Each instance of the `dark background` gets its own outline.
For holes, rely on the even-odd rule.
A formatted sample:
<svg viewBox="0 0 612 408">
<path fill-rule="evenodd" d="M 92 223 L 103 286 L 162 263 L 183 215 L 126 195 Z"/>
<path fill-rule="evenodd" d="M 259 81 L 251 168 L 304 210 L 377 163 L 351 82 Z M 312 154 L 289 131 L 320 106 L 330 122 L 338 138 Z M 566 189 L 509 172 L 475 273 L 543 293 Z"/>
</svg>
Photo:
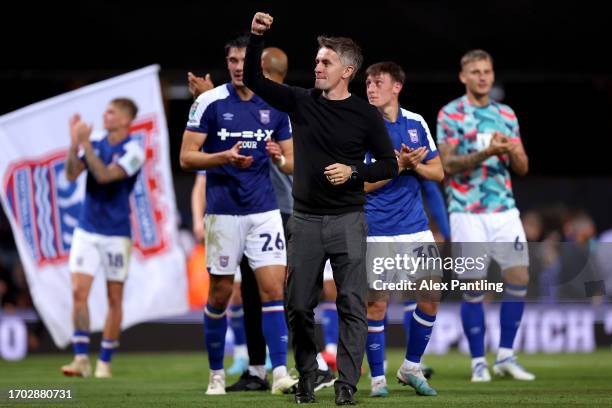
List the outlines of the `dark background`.
<svg viewBox="0 0 612 408">
<path fill-rule="evenodd" d="M 508 2 L 419 2 L 379 1 L 367 3 L 331 2 L 191 2 L 119 2 L 64 4 L 57 2 L 41 4 L 11 3 L 11 11 L 3 10 L 0 31 L 2 42 L 0 73 L 0 115 L 77 87 L 154 63 L 160 64 L 162 82 L 165 86 L 173 168 L 179 208 L 185 219 L 189 220 L 189 190 L 194 177 L 179 170 L 178 159 L 181 136 L 190 103 L 184 89 L 186 72 L 211 73 L 216 84 L 228 81 L 222 48 L 226 40 L 249 28 L 254 11 L 267 11 L 276 18 L 266 43 L 284 48 L 291 62 L 287 83 L 303 86 L 312 86 L 316 38 L 320 34 L 351 36 L 364 48 L 365 66 L 383 60 L 395 60 L 407 71 L 407 82 L 400 100 L 404 107 L 423 114 L 434 134 L 436 115 L 441 106 L 465 92 L 457 78 L 460 56 L 471 48 L 483 48 L 494 56 L 498 87 L 503 90 L 503 102 L 513 107 L 519 117 L 524 143 L 530 158 L 530 176 L 513 180 L 519 207 L 523 209 L 560 203 L 570 207 L 582 207 L 593 215 L 600 230 L 612 227 L 612 169 L 609 142 L 612 131 L 612 63 L 609 57 L 612 30 L 609 15 L 600 4 L 585 2 L 568 3 L 515 0 Z M 358 76 L 351 87 L 354 93 L 364 96 L 364 76 Z"/>
</svg>

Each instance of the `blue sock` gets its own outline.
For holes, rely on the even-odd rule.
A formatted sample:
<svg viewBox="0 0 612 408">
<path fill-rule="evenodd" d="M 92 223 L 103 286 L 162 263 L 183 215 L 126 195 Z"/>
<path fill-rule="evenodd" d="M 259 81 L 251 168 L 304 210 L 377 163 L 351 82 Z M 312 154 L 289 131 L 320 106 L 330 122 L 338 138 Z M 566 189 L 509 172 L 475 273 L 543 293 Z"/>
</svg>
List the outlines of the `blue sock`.
<svg viewBox="0 0 612 408">
<path fill-rule="evenodd" d="M 406 343 L 408 343 L 410 336 L 410 327 L 413 313 L 416 308 L 416 301 L 411 300 L 409 301 L 404 301 L 403 304 L 404 307 L 403 312 L 403 324 L 405 332 L 406 338 Z"/>
<path fill-rule="evenodd" d="M 225 343 L 225 339 L 227 328 L 227 321 L 224 310 L 214 308 L 209 304 L 207 304 L 204 310 L 204 327 L 206 348 L 208 352 L 209 366 L 211 370 L 219 370 L 223 369 L 223 364 Z"/>
<path fill-rule="evenodd" d="M 485 354 L 484 337 L 485 333 L 485 326 L 484 311 L 482 303 L 483 296 L 482 292 L 471 292 L 464 294 L 464 300 L 461 305 L 461 315 L 464 332 L 468 340 L 470 351 L 472 358 L 483 357 Z"/>
<path fill-rule="evenodd" d="M 423 354 L 430 339 L 436 317 L 435 315 L 430 315 L 422 311 L 417 307 L 413 313 L 412 319 L 410 325 L 410 336 L 408 340 L 406 354 L 406 359 L 411 362 L 416 363 L 420 363 Z"/>
<path fill-rule="evenodd" d="M 384 374 L 385 344 L 384 320 L 372 320 L 368 319 L 368 333 L 366 345 L 366 352 L 372 378 L 385 375 Z"/>
<path fill-rule="evenodd" d="M 88 353 L 90 338 L 89 340 L 89 331 L 83 331 L 75 330 L 73 334 L 72 341 L 74 353 L 75 355 L 84 354 Z"/>
<path fill-rule="evenodd" d="M 244 322 L 244 314 L 242 305 L 232 305 L 230 308 L 230 325 L 234 334 L 234 343 L 236 346 L 245 345 L 246 343 L 246 338 Z"/>
<path fill-rule="evenodd" d="M 322 307 L 323 311 L 322 322 L 325 345 L 330 344 L 338 344 L 338 315 L 335 303 L 333 302 L 327 301 L 322 303 Z"/>
<path fill-rule="evenodd" d="M 286 366 L 288 339 L 288 331 L 285 318 L 283 300 L 277 300 L 279 301 L 262 302 L 262 328 L 265 340 L 268 347 L 271 361 L 273 369 L 279 366 Z"/>
<path fill-rule="evenodd" d="M 119 342 L 116 340 L 107 339 L 103 339 L 101 343 L 101 348 L 99 356 L 99 359 L 104 362 L 111 363 L 112 356 L 119 346 Z"/>
<path fill-rule="evenodd" d="M 523 286 L 507 284 L 506 283 L 504 293 L 504 298 L 502 302 L 500 313 L 500 323 L 501 329 L 500 344 L 500 348 L 507 348 L 512 349 L 516 334 L 520 325 L 523 313 L 525 303 L 524 298 L 526 296 L 527 286 Z"/>
</svg>

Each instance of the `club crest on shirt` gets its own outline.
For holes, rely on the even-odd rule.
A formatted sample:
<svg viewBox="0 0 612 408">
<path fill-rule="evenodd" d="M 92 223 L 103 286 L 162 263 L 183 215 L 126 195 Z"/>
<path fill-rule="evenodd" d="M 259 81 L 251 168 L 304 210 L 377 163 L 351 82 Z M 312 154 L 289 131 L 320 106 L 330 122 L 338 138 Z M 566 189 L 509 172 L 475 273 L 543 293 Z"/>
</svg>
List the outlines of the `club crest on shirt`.
<svg viewBox="0 0 612 408">
<path fill-rule="evenodd" d="M 259 110 L 260 118 L 260 122 L 263 124 L 269 124 L 270 122 L 270 110 Z"/>
<path fill-rule="evenodd" d="M 219 263 L 221 267 L 227 267 L 229 262 L 229 256 L 220 256 L 219 259 Z"/>
<path fill-rule="evenodd" d="M 410 138 L 410 141 L 413 143 L 418 143 L 418 133 L 416 129 L 408 129 L 408 133 Z"/>
</svg>

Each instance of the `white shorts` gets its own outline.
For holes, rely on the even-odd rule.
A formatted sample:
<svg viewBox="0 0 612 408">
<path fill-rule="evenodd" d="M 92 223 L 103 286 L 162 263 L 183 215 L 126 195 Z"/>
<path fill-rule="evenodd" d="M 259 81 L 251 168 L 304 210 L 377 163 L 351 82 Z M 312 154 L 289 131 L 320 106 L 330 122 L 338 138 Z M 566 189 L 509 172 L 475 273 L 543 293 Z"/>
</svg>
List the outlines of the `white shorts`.
<svg viewBox="0 0 612 408">
<path fill-rule="evenodd" d="M 381 243 L 388 242 L 404 243 L 421 242 L 428 242 L 435 243 L 434 237 L 431 231 L 427 230 L 428 231 L 416 232 L 418 233 L 400 235 L 394 236 L 367 236 L 367 242 L 377 242 Z M 333 281 L 333 270 L 331 266 L 330 260 L 328 259 L 325 264 L 323 278 L 324 281 Z"/>
<path fill-rule="evenodd" d="M 434 237 L 430 229 L 416 233 L 388 236 L 367 236 L 366 268 L 368 272 L 368 282 L 371 289 L 375 281 L 382 281 L 388 283 L 396 283 L 403 280 L 410 281 L 434 277 L 439 277 L 443 275 L 440 261 L 420 264 L 415 267 L 413 263 L 407 262 L 400 262 L 400 269 L 397 269 L 397 263 L 392 263 L 391 269 L 380 270 L 383 266 L 382 258 L 395 259 L 398 255 L 402 258 L 404 253 L 416 261 L 420 257 L 436 259 L 441 257 Z"/>
<path fill-rule="evenodd" d="M 524 266 L 529 266 L 529 260 L 527 243 L 519 212 L 516 208 L 498 213 L 475 214 L 467 213 L 450 213 L 451 241 L 458 244 L 453 245 L 453 255 L 473 258 L 482 257 L 484 268 L 474 268 L 458 274 L 459 278 L 470 279 L 485 278 L 491 258 L 495 260 L 503 271 L 511 267 Z"/>
<path fill-rule="evenodd" d="M 262 267 L 274 265 L 286 266 L 286 243 L 281 215 L 279 209 L 266 212 L 246 215 L 232 215 L 210 214 L 205 215 L 206 241 L 206 261 L 209 272 L 215 275 L 234 275 L 239 267 L 243 254 L 247 256 L 249 265 L 254 271 Z"/>
<path fill-rule="evenodd" d="M 331 266 L 330 260 L 328 259 L 325 264 L 323 276 L 323 280 L 326 281 L 332 281 L 334 280 L 332 267 Z"/>
<path fill-rule="evenodd" d="M 382 243 L 386 242 L 401 243 L 434 243 L 436 242 L 432 232 L 428 230 L 410 234 L 397 235 L 393 236 L 367 236 L 367 242 Z"/>
<path fill-rule="evenodd" d="M 98 234 L 88 232 L 79 228 L 75 228 L 73 235 L 69 258 L 69 269 L 71 273 L 83 273 L 88 275 L 95 276 L 98 270 L 103 269 L 107 281 L 124 282 L 127 277 L 129 265 L 132 243 L 130 238 L 122 236 L 109 236 Z"/>
</svg>

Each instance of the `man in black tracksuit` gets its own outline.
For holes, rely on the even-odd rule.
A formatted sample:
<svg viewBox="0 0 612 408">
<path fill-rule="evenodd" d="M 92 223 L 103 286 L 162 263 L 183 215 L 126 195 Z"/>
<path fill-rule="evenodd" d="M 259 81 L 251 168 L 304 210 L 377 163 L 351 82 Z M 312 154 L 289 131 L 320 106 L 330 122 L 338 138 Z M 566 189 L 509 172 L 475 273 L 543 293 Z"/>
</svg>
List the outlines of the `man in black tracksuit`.
<svg viewBox="0 0 612 408">
<path fill-rule="evenodd" d="M 300 373 L 296 403 L 314 402 L 313 387 L 317 349 L 314 333 L 314 309 L 318 303 L 322 286 L 323 270 L 326 259 L 331 259 L 337 291 L 337 306 L 339 317 L 339 341 L 337 359 L 339 377 L 336 386 L 336 404 L 355 404 L 353 396 L 359 378 L 367 334 L 366 305 L 367 282 L 365 261 L 367 226 L 363 211 L 365 200 L 363 184 L 393 178 L 399 171 L 392 145 L 382 118 L 376 109 L 366 101 L 348 93 L 348 86 L 362 62 L 361 50 L 351 39 L 319 37 L 319 49 L 316 60 L 314 89 L 283 86 L 266 79 L 263 75 L 260 63 L 263 46 L 263 33 L 271 27 L 272 16 L 257 12 L 253 19 L 244 68 L 244 83 L 260 97 L 275 108 L 288 113 L 291 119 L 294 143 L 294 211 L 288 225 L 288 274 L 286 303 L 297 368 Z M 377 162 L 370 165 L 363 164 L 366 151 L 371 151 Z"/>
</svg>

